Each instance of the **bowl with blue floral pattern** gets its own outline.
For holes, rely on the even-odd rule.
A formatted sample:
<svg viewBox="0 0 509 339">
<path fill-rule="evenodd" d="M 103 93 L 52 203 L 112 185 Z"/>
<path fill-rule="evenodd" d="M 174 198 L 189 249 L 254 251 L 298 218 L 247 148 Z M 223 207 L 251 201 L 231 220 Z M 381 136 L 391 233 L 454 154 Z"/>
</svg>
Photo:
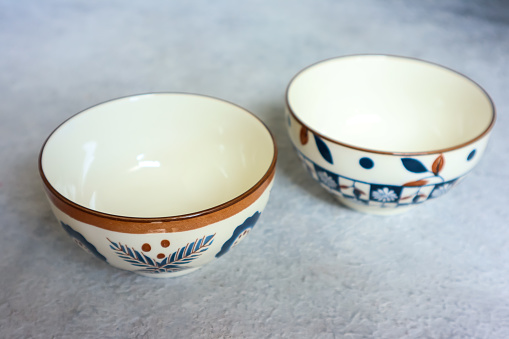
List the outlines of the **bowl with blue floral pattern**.
<svg viewBox="0 0 509 339">
<path fill-rule="evenodd" d="M 407 57 L 384 55 L 352 55 L 325 60 L 312 65 L 297 73 L 288 85 L 286 93 L 286 123 L 289 136 L 298 156 L 311 176 L 343 204 L 358 211 L 376 214 L 389 214 L 400 213 L 427 201 L 441 196 L 453 188 L 479 161 L 487 145 L 496 117 L 494 105 L 488 94 L 474 81 L 448 68 L 429 62 Z"/>
<path fill-rule="evenodd" d="M 115 99 L 92 107 L 73 116 L 58 127 L 46 140 L 39 157 L 39 170 L 50 205 L 64 232 L 82 249 L 114 267 L 152 277 L 173 277 L 189 273 L 228 253 L 249 234 L 255 225 L 268 201 L 274 178 L 277 149 L 273 136 L 263 122 L 253 114 L 234 104 L 207 96 L 184 93 L 151 93 Z"/>
</svg>

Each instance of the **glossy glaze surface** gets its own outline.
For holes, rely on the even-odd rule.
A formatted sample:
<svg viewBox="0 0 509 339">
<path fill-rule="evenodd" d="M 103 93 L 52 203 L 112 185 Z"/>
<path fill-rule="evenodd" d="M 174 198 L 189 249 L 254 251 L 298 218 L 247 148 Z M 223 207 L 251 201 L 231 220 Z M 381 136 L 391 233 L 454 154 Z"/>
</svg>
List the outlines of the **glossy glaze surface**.
<svg viewBox="0 0 509 339">
<path fill-rule="evenodd" d="M 445 149 L 463 144 L 482 135 L 492 123 L 494 118 L 494 109 L 490 99 L 480 87 L 469 79 L 455 72 L 440 66 L 414 59 L 381 55 L 361 55 L 341 57 L 320 62 L 305 69 L 296 76 L 289 86 L 287 96 L 289 107 L 298 119 L 310 129 L 334 141 L 361 148 L 378 151 L 393 152 L 425 152 Z"/>
<path fill-rule="evenodd" d="M 272 138 L 265 126 L 254 116 L 237 106 L 214 98 L 187 94 L 149 94 L 115 100 L 91 108 L 73 117 L 60 126 L 48 139 L 41 158 L 43 171 L 51 185 L 66 198 L 86 208 L 110 214 L 132 217 L 165 217 L 192 213 L 214 207 L 238 197 L 259 182 L 272 164 L 275 151 Z"/>
<path fill-rule="evenodd" d="M 320 62 L 305 69 L 296 75 L 287 87 L 287 129 L 294 147 L 310 175 L 344 204 L 363 212 L 379 214 L 391 214 L 403 212 L 411 207 L 442 195 L 449 190 L 478 163 L 486 147 L 495 119 L 494 105 L 484 90 L 467 78 L 451 70 L 420 60 L 402 57 L 378 55 L 359 55 L 340 57 Z"/>
<path fill-rule="evenodd" d="M 219 1 L 165 1 L 5 0 L 0 7 L 0 85 L 1 89 L 0 128 L 0 251 L 0 338 L 167 338 L 404 339 L 509 338 L 508 282 L 509 278 L 509 196 L 507 188 L 509 165 L 509 1 L 428 0 L 424 1 L 379 0 Z M 280 153 L 275 181 L 268 205 L 248 237 L 222 257 L 187 276 L 161 281 L 111 268 L 75 245 L 52 215 L 35 168 L 36 157 L 45 139 L 57 125 L 77 111 L 111 97 L 154 90 L 183 90 L 214 95 L 244 106 L 261 118 L 276 136 Z M 449 193 L 401 215 L 389 217 L 361 214 L 340 205 L 305 172 L 286 134 L 283 107 L 286 84 L 297 71 L 318 60 L 358 52 L 401 54 L 423 58 L 460 71 L 487 89 L 500 113 L 482 160 L 468 176 Z M 161 249 L 160 241 L 147 240 L 153 249 L 145 254 L 155 259 L 159 253 L 172 254 L 181 244 Z M 110 237 L 112 241 L 140 250 L 144 243 Z M 376 158 L 370 171 L 360 166 L 358 157 L 349 165 L 367 173 L 382 165 Z M 437 155 L 424 163 L 429 170 Z M 478 150 L 471 161 L 481 155 Z"/>
</svg>

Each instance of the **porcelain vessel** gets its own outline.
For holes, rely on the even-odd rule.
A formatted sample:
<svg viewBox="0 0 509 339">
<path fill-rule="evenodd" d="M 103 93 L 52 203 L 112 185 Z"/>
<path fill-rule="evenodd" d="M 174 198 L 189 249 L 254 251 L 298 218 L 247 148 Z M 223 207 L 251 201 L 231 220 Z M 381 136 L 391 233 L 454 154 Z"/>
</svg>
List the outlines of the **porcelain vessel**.
<svg viewBox="0 0 509 339">
<path fill-rule="evenodd" d="M 300 71 L 291 81 L 286 92 L 286 115 L 288 133 L 297 153 L 311 176 L 346 206 L 366 213 L 385 214 L 398 213 L 442 195 L 456 185 L 479 161 L 486 147 L 495 119 L 495 108 L 488 94 L 472 80 L 454 71 L 435 64 L 411 58 L 382 55 L 354 55 L 325 60 Z"/>
<path fill-rule="evenodd" d="M 274 177 L 277 149 L 273 137 L 268 129 L 257 117 L 240 107 L 218 99 L 199 95 L 179 93 L 158 93 L 126 97 L 100 104 L 75 115 L 58 127 L 45 142 L 39 157 L 39 169 L 51 207 L 61 226 L 80 247 L 114 267 L 153 277 L 177 276 L 191 272 L 226 253 L 247 235 L 256 223 L 268 200 Z"/>
</svg>

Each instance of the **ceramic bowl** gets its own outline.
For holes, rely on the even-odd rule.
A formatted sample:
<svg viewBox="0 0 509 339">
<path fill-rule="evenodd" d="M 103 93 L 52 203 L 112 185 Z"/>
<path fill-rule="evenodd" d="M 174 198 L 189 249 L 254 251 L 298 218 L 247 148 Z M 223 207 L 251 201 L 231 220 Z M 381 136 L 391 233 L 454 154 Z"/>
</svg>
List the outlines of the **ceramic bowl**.
<svg viewBox="0 0 509 339">
<path fill-rule="evenodd" d="M 300 71 L 290 82 L 286 95 L 287 128 L 292 142 L 299 156 L 312 177 L 347 206 L 368 213 L 386 214 L 397 213 L 442 195 L 458 183 L 479 161 L 487 144 L 495 119 L 495 109 L 490 97 L 481 87 L 466 77 L 451 70 L 432 63 L 405 57 L 378 55 L 354 55 L 325 60 Z"/>
<path fill-rule="evenodd" d="M 238 106 L 215 98 L 191 94 L 173 93 L 159 93 L 126 97 L 100 104 L 75 115 L 58 127 L 45 142 L 39 157 L 39 169 L 52 210 L 63 228 L 80 247 L 115 267 L 153 277 L 166 277 L 186 274 L 225 254 L 248 234 L 258 219 L 268 200 L 274 176 L 277 151 L 273 137 L 268 129 L 257 117 Z"/>
</svg>

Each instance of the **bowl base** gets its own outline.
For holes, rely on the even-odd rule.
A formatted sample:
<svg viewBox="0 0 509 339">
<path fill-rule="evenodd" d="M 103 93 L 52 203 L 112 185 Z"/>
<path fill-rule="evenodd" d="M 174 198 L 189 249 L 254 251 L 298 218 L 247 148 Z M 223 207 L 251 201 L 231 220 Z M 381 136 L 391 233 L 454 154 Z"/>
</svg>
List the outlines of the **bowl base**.
<svg viewBox="0 0 509 339">
<path fill-rule="evenodd" d="M 349 199 L 342 197 L 343 196 L 334 195 L 339 202 L 348 207 L 355 210 L 363 213 L 379 215 L 394 215 L 404 213 L 413 208 L 415 206 L 404 206 L 406 207 L 399 206 L 396 208 L 372 206 L 369 206 L 353 202 Z"/>
<path fill-rule="evenodd" d="M 137 274 L 148 277 L 153 278 L 170 278 L 177 277 L 191 273 L 197 270 L 202 267 L 195 267 L 197 268 L 193 268 L 182 270 L 183 271 L 164 273 L 158 273 L 156 274 L 152 273 L 134 272 Z"/>
</svg>

